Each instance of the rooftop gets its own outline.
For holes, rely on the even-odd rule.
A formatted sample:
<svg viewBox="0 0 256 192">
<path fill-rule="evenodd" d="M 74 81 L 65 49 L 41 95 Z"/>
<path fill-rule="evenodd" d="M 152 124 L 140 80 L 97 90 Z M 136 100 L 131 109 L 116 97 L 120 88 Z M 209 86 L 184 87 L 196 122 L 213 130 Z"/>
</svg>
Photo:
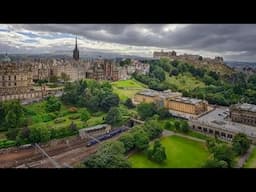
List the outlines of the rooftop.
<svg viewBox="0 0 256 192">
<path fill-rule="evenodd" d="M 169 99 L 172 100 L 185 103 L 192 104 L 196 104 L 204 101 L 200 99 L 189 98 L 187 97 L 175 97 L 177 98 L 173 98 Z"/>
<path fill-rule="evenodd" d="M 149 89 L 145 89 L 147 90 L 144 90 L 138 93 L 138 94 L 147 96 L 152 97 L 159 96 L 160 93 L 157 91 Z"/>
<path fill-rule="evenodd" d="M 226 118 L 229 114 L 228 110 L 229 111 L 228 107 L 219 107 L 209 113 L 205 114 L 207 115 L 202 116 L 195 121 L 197 121 L 203 124 L 211 126 L 222 129 L 227 131 L 231 131 L 237 133 L 243 133 L 249 136 L 256 137 L 256 127 L 239 123 L 233 122 L 227 118 Z"/>
<path fill-rule="evenodd" d="M 79 132 L 87 131 L 100 129 L 106 127 L 110 125 L 107 124 L 99 124 L 101 125 L 97 125 L 92 127 L 80 129 Z"/>
<path fill-rule="evenodd" d="M 255 112 L 256 112 L 256 105 L 245 103 L 241 103 L 243 104 L 236 104 L 232 107 L 234 108 L 246 111 Z"/>
</svg>

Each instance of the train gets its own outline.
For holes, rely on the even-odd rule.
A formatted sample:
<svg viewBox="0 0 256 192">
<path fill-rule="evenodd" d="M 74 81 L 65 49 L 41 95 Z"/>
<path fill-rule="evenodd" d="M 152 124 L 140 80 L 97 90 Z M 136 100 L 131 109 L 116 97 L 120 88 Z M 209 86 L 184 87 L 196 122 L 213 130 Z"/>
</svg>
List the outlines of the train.
<svg viewBox="0 0 256 192">
<path fill-rule="evenodd" d="M 122 128 L 118 128 L 111 131 L 106 134 L 104 134 L 96 137 L 94 137 L 98 140 L 92 139 L 91 140 L 87 142 L 86 146 L 89 147 L 98 143 L 98 141 L 103 141 L 113 137 L 114 136 L 119 134 L 129 129 L 126 127 L 120 127 Z"/>
</svg>

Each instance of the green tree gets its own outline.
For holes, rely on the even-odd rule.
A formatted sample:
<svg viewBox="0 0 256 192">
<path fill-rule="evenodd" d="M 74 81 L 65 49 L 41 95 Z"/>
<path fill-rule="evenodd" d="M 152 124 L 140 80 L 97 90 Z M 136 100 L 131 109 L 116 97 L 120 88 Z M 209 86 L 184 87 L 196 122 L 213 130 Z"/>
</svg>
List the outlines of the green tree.
<svg viewBox="0 0 256 192">
<path fill-rule="evenodd" d="M 69 127 L 71 131 L 77 131 L 77 125 L 72 121 Z"/>
<path fill-rule="evenodd" d="M 130 168 L 131 166 L 127 159 L 124 156 L 125 150 L 124 145 L 122 142 L 118 141 L 114 141 L 110 142 L 107 142 L 102 145 L 95 154 L 91 155 L 84 163 L 84 165 L 88 168 Z"/>
<path fill-rule="evenodd" d="M 159 114 L 160 119 L 164 119 L 172 117 L 171 116 L 171 114 L 168 109 L 164 108 L 161 108 L 157 110 L 158 116 Z"/>
<path fill-rule="evenodd" d="M 90 113 L 86 110 L 88 109 L 83 109 L 81 113 L 81 117 L 80 117 L 82 121 L 87 122 L 90 118 Z"/>
<path fill-rule="evenodd" d="M 206 168 L 228 168 L 228 163 L 225 161 L 221 160 L 219 161 L 215 159 L 210 159 L 209 161 L 208 159 L 203 167 Z"/>
<path fill-rule="evenodd" d="M 138 131 L 134 133 L 135 146 L 137 149 L 142 151 L 147 149 L 149 145 L 149 138 L 146 132 L 142 131 Z"/>
<path fill-rule="evenodd" d="M 151 73 L 151 75 L 157 79 L 161 82 L 165 80 L 165 73 L 163 69 L 159 67 L 156 67 Z"/>
<path fill-rule="evenodd" d="M 242 133 L 237 133 L 239 134 L 235 135 L 234 139 L 232 140 L 232 144 L 234 152 L 238 155 L 242 155 L 246 153 L 246 152 L 249 148 L 250 146 L 250 142 L 246 135 Z"/>
<path fill-rule="evenodd" d="M 102 100 L 100 104 L 101 109 L 106 112 L 110 110 L 109 109 L 112 107 L 115 107 L 119 105 L 119 102 L 120 100 L 118 95 L 113 93 L 109 93 L 111 94 L 107 94 Z"/>
<path fill-rule="evenodd" d="M 34 128 L 30 128 L 29 141 L 30 142 L 32 143 L 45 142 L 49 141 L 51 137 L 51 133 L 48 128 L 40 127 L 36 127 Z"/>
<path fill-rule="evenodd" d="M 130 109 L 135 107 L 133 103 L 131 98 L 129 98 L 125 101 L 124 105 L 128 107 Z"/>
<path fill-rule="evenodd" d="M 157 120 L 151 120 L 147 121 L 144 125 L 144 129 L 147 134 L 149 138 L 149 139 L 153 139 L 159 137 L 163 130 L 162 126 L 160 124 Z"/>
<path fill-rule="evenodd" d="M 156 115 L 156 108 L 155 104 L 151 103 L 141 103 L 137 106 L 137 110 L 140 117 L 144 120 L 147 118 L 152 117 L 155 113 Z"/>
<path fill-rule="evenodd" d="M 135 144 L 135 141 L 133 135 L 130 133 L 126 133 L 122 135 L 119 139 L 119 141 L 121 141 L 124 145 L 125 151 L 127 152 L 134 148 Z"/>
<path fill-rule="evenodd" d="M 106 119 L 106 123 L 113 125 L 121 121 L 122 120 L 121 113 L 118 107 L 112 107 L 107 114 Z"/>
<path fill-rule="evenodd" d="M 46 99 L 45 110 L 48 112 L 53 112 L 60 111 L 61 106 L 61 102 L 54 96 L 51 96 Z"/>
<path fill-rule="evenodd" d="M 213 149 L 213 153 L 214 159 L 219 161 L 223 160 L 223 161 L 227 162 L 228 166 L 228 167 L 232 167 L 234 163 L 234 153 L 232 149 L 232 148 L 225 144 L 217 144 Z"/>
<path fill-rule="evenodd" d="M 161 163 L 165 161 L 167 159 L 167 155 L 166 154 L 165 149 L 161 144 L 159 140 L 155 141 L 154 144 L 153 149 L 149 149 L 148 152 L 148 158 L 153 160 L 154 161 L 158 162 L 156 163 Z"/>
</svg>

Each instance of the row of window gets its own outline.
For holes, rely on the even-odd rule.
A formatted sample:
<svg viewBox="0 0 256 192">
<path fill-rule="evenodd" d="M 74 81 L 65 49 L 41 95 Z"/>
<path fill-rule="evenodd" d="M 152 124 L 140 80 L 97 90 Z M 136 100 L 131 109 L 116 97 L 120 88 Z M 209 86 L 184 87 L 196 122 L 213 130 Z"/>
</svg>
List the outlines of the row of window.
<svg viewBox="0 0 256 192">
<path fill-rule="evenodd" d="M 256 121 L 254 116 L 254 119 L 238 118 L 233 118 L 233 121 L 242 122 L 243 123 L 256 124 Z"/>
<path fill-rule="evenodd" d="M 7 85 L 4 81 L 2 84 L 2 87 L 6 87 L 6 85 L 11 86 L 12 86 L 12 84 L 10 81 Z M 15 86 L 18 84 L 16 82 L 14 83 L 13 84 Z"/>
<path fill-rule="evenodd" d="M 211 129 L 204 128 L 200 126 L 198 126 L 197 129 L 206 133 L 209 132 L 207 133 L 218 135 L 216 136 L 226 137 L 232 139 L 233 138 L 232 134 L 227 134 L 223 132 L 215 131 Z M 193 127 L 193 129 L 197 128 L 194 126 L 196 125 L 191 126 Z"/>
</svg>

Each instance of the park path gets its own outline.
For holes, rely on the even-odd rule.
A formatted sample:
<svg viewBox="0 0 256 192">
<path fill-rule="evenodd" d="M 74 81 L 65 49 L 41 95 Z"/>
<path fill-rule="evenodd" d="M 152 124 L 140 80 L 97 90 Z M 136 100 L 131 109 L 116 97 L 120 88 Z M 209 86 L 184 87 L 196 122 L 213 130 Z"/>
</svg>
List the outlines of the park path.
<svg viewBox="0 0 256 192">
<path fill-rule="evenodd" d="M 237 167 L 235 168 L 243 168 L 244 165 L 246 161 L 249 157 L 252 152 L 252 151 L 255 146 L 251 145 L 247 152 L 242 156 L 240 157 L 238 163 L 237 162 Z"/>
<path fill-rule="evenodd" d="M 206 140 L 197 138 L 195 137 L 189 136 L 184 134 L 171 131 L 167 130 L 164 130 L 162 134 L 162 137 L 171 136 L 171 135 L 175 135 L 186 138 L 197 141 L 202 142 L 206 142 Z"/>
</svg>

